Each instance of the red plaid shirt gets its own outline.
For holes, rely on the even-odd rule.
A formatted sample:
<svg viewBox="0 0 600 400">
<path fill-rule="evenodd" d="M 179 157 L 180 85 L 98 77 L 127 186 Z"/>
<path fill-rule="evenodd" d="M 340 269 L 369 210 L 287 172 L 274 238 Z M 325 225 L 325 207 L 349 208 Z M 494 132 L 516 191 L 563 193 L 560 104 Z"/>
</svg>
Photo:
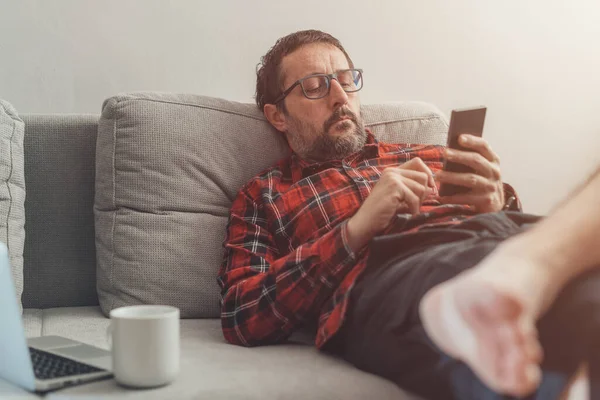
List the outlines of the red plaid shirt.
<svg viewBox="0 0 600 400">
<path fill-rule="evenodd" d="M 443 146 L 428 145 L 389 144 L 378 142 L 369 131 L 368 140 L 362 151 L 340 160 L 309 164 L 294 154 L 261 173 L 241 189 L 231 208 L 225 243 L 224 259 L 218 278 L 221 289 L 221 312 L 222 328 L 226 341 L 247 347 L 282 342 L 301 326 L 318 321 L 316 344 L 319 348 L 339 330 L 344 317 L 351 288 L 366 264 L 368 248 L 356 255 L 349 247 L 346 236 L 346 222 L 358 209 L 369 194 L 385 168 L 399 165 L 419 156 L 434 173 L 443 167 Z M 475 214 L 468 205 L 441 205 L 435 192 L 423 202 L 420 216 L 411 218 L 404 231 L 418 230 L 426 226 L 455 224 Z"/>
</svg>

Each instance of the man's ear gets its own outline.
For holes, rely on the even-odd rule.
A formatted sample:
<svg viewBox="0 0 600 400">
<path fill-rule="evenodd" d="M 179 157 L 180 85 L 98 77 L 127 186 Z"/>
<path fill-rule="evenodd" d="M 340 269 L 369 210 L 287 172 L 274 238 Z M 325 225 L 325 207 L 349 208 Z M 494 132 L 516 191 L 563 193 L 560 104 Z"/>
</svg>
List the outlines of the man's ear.
<svg viewBox="0 0 600 400">
<path fill-rule="evenodd" d="M 268 121 L 279 131 L 284 133 L 287 132 L 287 123 L 286 118 L 283 111 L 279 110 L 276 105 L 272 104 L 264 104 L 264 114 Z"/>
</svg>

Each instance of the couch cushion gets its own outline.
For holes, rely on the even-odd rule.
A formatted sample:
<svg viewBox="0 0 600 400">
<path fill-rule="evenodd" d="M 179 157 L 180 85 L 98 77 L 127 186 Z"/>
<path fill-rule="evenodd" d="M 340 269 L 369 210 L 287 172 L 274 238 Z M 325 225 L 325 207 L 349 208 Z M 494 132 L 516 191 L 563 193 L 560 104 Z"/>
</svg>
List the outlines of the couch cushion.
<svg viewBox="0 0 600 400">
<path fill-rule="evenodd" d="M 131 391 L 116 385 L 114 379 L 66 389 L 51 395 L 49 399 L 74 399 L 91 396 L 96 399 L 125 397 L 133 399 L 238 399 L 363 399 L 415 399 L 398 388 L 395 384 L 384 379 L 361 371 L 341 359 L 319 352 L 314 346 L 292 341 L 288 344 L 250 348 L 245 348 L 228 344 L 224 341 L 218 319 L 181 320 L 181 373 L 173 384 L 159 389 Z M 93 307 L 44 309 L 44 335 L 61 335 L 104 348 L 108 348 L 105 335 L 109 320 L 103 317 L 99 309 Z"/>
<path fill-rule="evenodd" d="M 182 317 L 219 317 L 219 290 L 216 279 L 223 252 L 222 246 L 230 206 L 238 191 L 249 179 L 287 154 L 288 148 L 283 137 L 268 124 L 255 105 L 199 96 L 150 93 L 118 95 L 105 101 L 99 125 L 96 160 L 96 192 L 95 203 L 98 295 L 101 307 L 106 314 L 115 307 L 144 303 L 169 304 L 180 308 Z M 399 103 L 397 104 L 364 106 L 365 121 L 381 139 L 392 141 L 428 143 L 444 143 L 447 127 L 446 121 L 434 107 L 421 103 Z"/>
<path fill-rule="evenodd" d="M 95 172 L 95 148 L 99 115 L 41 114 L 22 115 L 25 126 L 25 170 L 27 181 L 27 197 L 25 203 L 27 226 L 25 245 L 23 306 L 29 308 L 45 308 L 67 306 L 97 305 L 95 238 L 93 209 Z"/>
<path fill-rule="evenodd" d="M 25 207 L 24 152 L 23 148 L 24 126 L 16 111 L 8 102 L 0 100 L 0 241 L 6 244 L 9 251 L 9 255 L 18 304 L 22 311 L 21 298 L 23 290 L 23 255 L 25 235 L 24 225 L 25 221 Z"/>
<path fill-rule="evenodd" d="M 22 315 L 24 328 L 26 337 L 35 337 L 42 336 L 42 328 L 43 314 L 43 310 L 39 309 L 25 308 Z"/>
</svg>

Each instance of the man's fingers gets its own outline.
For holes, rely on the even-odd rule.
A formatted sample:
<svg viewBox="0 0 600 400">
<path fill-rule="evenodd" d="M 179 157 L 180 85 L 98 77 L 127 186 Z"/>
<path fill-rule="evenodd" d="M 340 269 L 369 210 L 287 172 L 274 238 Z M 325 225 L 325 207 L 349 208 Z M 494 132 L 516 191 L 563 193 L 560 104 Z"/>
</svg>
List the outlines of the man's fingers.
<svg viewBox="0 0 600 400">
<path fill-rule="evenodd" d="M 426 196 L 430 193 L 430 188 L 410 178 L 400 177 L 401 181 L 400 186 L 400 190 L 402 190 L 402 198 L 404 203 L 409 207 L 411 214 L 415 215 L 419 214 L 421 205 Z M 402 204 L 398 206 L 402 208 Z"/>
<path fill-rule="evenodd" d="M 430 191 L 429 187 L 414 180 L 410 179 L 403 179 L 403 185 L 407 188 L 418 197 L 421 201 L 425 199 L 430 192 Z"/>
<path fill-rule="evenodd" d="M 446 156 L 447 160 L 465 165 L 472 168 L 474 170 L 479 174 L 488 178 L 499 179 L 500 175 L 500 169 L 498 165 L 489 161 L 481 154 L 470 151 L 464 151 L 453 149 L 446 149 Z"/>
<path fill-rule="evenodd" d="M 439 171 L 436 175 L 436 179 L 440 182 L 453 184 L 463 186 L 471 189 L 475 189 L 486 192 L 491 191 L 495 191 L 495 187 L 493 183 L 489 180 L 477 174 L 467 173 L 458 173 L 446 171 Z"/>
<path fill-rule="evenodd" d="M 406 186 L 404 189 L 404 191 L 403 195 L 404 201 L 408 206 L 410 210 L 413 215 L 419 214 L 420 210 L 421 201 L 420 197 L 411 190 Z"/>
<path fill-rule="evenodd" d="M 432 171 L 425 163 L 421 158 L 417 157 L 418 158 L 414 158 L 398 167 L 397 169 L 405 171 L 411 170 L 421 172 L 426 174 L 428 178 L 427 183 L 428 186 L 433 187 L 435 186 L 435 183 Z"/>
<path fill-rule="evenodd" d="M 488 142 L 483 138 L 468 134 L 462 134 L 459 138 L 460 145 L 466 148 L 473 150 L 481 155 L 489 161 L 499 164 L 499 159 L 498 155 L 494 152 Z"/>
<path fill-rule="evenodd" d="M 430 177 L 427 173 L 421 171 L 411 170 L 406 169 L 393 168 L 392 173 L 401 178 L 407 178 L 417 182 L 425 187 L 429 186 L 430 179 L 433 179 L 433 176 Z"/>
</svg>

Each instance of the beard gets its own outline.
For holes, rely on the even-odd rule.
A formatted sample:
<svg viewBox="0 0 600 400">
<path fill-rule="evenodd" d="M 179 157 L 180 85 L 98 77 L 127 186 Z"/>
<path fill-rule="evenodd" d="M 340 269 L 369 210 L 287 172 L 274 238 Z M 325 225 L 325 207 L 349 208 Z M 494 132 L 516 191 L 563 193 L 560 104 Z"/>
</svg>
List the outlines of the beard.
<svg viewBox="0 0 600 400">
<path fill-rule="evenodd" d="M 306 121 L 304 121 L 288 115 L 289 127 L 286 136 L 289 144 L 294 152 L 307 161 L 320 162 L 330 160 L 339 160 L 361 150 L 367 141 L 367 134 L 364 128 L 362 117 L 358 116 L 349 109 L 339 108 L 324 123 L 320 130 Z M 338 122 L 344 117 L 349 119 Z M 331 128 L 334 134 L 328 134 Z"/>
</svg>

